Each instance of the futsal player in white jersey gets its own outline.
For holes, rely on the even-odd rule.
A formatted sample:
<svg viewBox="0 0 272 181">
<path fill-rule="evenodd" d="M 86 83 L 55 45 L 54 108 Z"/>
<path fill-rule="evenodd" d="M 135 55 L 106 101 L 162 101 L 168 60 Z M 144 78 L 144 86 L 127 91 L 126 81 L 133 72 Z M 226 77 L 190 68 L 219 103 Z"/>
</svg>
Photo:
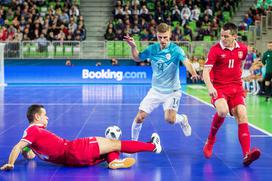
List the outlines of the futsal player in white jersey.
<svg viewBox="0 0 272 181">
<path fill-rule="evenodd" d="M 138 62 L 150 59 L 153 72 L 152 79 L 152 86 L 148 93 L 145 97 L 140 104 L 138 112 L 133 122 L 131 130 L 131 134 L 132 140 L 138 140 L 139 134 L 141 130 L 144 119 L 157 107 L 162 104 L 163 106 L 165 116 L 165 120 L 172 124 L 179 124 L 184 132 L 185 136 L 191 136 L 191 127 L 188 122 L 187 116 L 184 114 L 177 114 L 179 106 L 181 95 L 181 88 L 179 74 L 179 70 L 180 62 L 182 62 L 185 66 L 192 76 L 191 79 L 197 79 L 198 76 L 192 65 L 186 56 L 183 50 L 177 45 L 171 42 L 170 43 L 171 31 L 170 27 L 166 23 L 162 23 L 157 26 L 157 38 L 158 42 L 151 45 L 146 48 L 143 52 L 139 53 L 136 46 L 135 42 L 133 38 L 129 36 L 125 36 L 124 39 L 128 44 L 131 48 L 132 56 L 134 61 Z"/>
</svg>

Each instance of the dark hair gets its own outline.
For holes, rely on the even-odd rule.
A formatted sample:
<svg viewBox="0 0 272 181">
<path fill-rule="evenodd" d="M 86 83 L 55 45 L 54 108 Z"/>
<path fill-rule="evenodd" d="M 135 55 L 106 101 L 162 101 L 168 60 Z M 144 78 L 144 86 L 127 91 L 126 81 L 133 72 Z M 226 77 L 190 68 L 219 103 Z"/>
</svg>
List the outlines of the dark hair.
<svg viewBox="0 0 272 181">
<path fill-rule="evenodd" d="M 224 24 L 223 27 L 224 32 L 225 31 L 230 30 L 230 34 L 233 35 L 237 34 L 238 33 L 238 29 L 236 25 L 233 23 L 227 22 L 229 23 Z"/>
<path fill-rule="evenodd" d="M 32 123 L 34 120 L 34 116 L 36 113 L 40 113 L 41 112 L 41 108 L 45 108 L 44 107 L 43 105 L 39 105 L 36 104 L 29 106 L 27 111 L 27 115 L 26 115 L 29 122 L 30 123 Z"/>
</svg>

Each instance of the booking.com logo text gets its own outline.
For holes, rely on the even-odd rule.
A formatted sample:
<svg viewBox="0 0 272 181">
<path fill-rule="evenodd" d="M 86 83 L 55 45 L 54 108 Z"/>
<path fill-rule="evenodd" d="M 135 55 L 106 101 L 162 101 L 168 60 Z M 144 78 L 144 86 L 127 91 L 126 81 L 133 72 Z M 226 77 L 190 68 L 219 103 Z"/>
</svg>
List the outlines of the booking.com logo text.
<svg viewBox="0 0 272 181">
<path fill-rule="evenodd" d="M 146 79 L 146 76 L 147 78 L 146 72 L 130 72 L 116 71 L 112 71 L 109 69 L 106 70 L 102 69 L 99 71 L 90 71 L 87 69 L 83 69 L 82 72 L 82 78 L 85 79 L 115 79 L 118 81 L 120 81 L 124 79 Z"/>
</svg>

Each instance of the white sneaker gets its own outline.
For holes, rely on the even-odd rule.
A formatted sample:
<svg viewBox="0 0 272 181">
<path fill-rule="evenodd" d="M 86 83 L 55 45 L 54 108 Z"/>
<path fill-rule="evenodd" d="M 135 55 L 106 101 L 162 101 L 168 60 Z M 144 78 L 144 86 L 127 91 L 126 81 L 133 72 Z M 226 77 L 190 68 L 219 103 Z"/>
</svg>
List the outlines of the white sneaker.
<svg viewBox="0 0 272 181">
<path fill-rule="evenodd" d="M 134 165 L 135 163 L 135 159 L 133 158 L 125 158 L 123 159 L 116 159 L 109 163 L 108 167 L 111 169 L 127 168 L 128 168 Z"/>
<path fill-rule="evenodd" d="M 155 149 L 152 151 L 155 152 L 157 154 L 159 154 L 162 150 L 162 148 L 160 142 L 160 138 L 158 134 L 157 133 L 153 133 L 151 136 L 151 144 L 152 142 L 155 146 Z"/>
<path fill-rule="evenodd" d="M 189 124 L 187 116 L 185 114 L 181 114 L 182 117 L 183 115 L 184 119 L 180 125 L 182 129 L 185 136 L 191 136 L 192 130 L 190 124 Z"/>
</svg>

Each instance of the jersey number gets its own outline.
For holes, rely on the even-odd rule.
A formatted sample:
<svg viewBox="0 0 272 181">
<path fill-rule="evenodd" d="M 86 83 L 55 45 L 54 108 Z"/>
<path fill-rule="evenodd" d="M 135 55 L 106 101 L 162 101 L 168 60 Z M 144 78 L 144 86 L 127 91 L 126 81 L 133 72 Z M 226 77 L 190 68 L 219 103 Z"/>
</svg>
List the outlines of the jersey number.
<svg viewBox="0 0 272 181">
<path fill-rule="evenodd" d="M 158 65 L 158 72 L 162 72 L 164 69 L 164 65 L 165 64 L 161 63 L 156 64 Z"/>
<path fill-rule="evenodd" d="M 233 68 L 234 66 L 234 59 L 229 59 L 228 69 L 229 68 Z"/>
<path fill-rule="evenodd" d="M 172 107 L 174 109 L 178 107 L 179 105 L 179 99 L 173 98 Z"/>
</svg>

